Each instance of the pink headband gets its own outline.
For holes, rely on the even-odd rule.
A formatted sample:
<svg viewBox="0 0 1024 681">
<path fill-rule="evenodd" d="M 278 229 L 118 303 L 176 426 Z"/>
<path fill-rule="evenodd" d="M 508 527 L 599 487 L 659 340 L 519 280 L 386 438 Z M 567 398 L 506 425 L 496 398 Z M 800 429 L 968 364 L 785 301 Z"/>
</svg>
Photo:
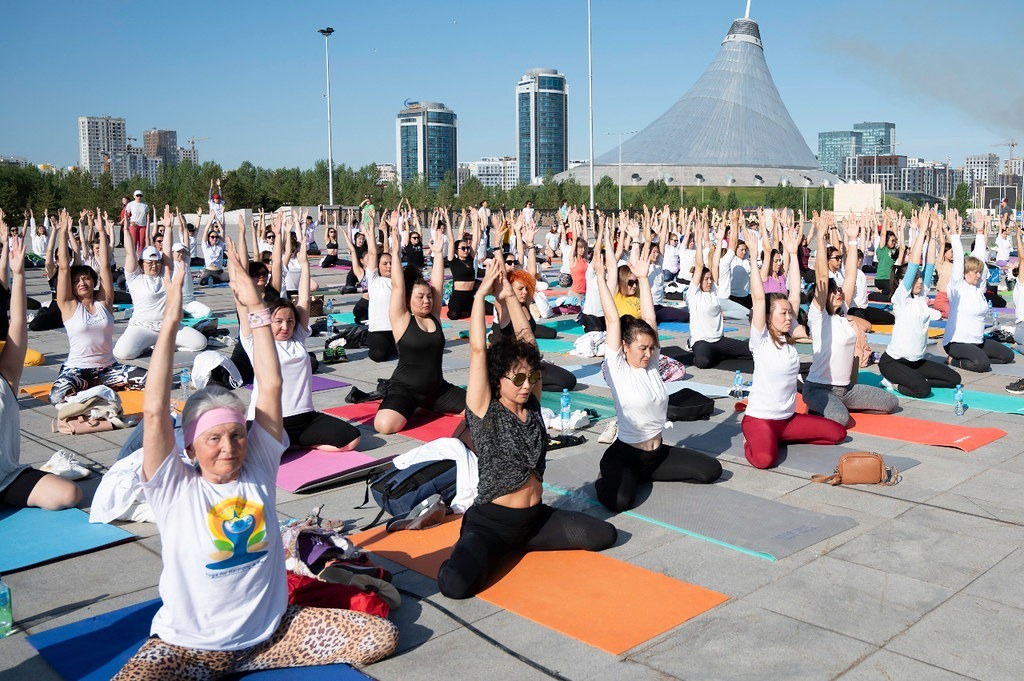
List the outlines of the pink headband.
<svg viewBox="0 0 1024 681">
<path fill-rule="evenodd" d="M 212 427 L 229 423 L 245 424 L 244 416 L 234 409 L 226 407 L 216 407 L 205 412 L 184 427 L 184 442 L 186 447 L 192 444 L 197 434 L 201 434 Z"/>
</svg>

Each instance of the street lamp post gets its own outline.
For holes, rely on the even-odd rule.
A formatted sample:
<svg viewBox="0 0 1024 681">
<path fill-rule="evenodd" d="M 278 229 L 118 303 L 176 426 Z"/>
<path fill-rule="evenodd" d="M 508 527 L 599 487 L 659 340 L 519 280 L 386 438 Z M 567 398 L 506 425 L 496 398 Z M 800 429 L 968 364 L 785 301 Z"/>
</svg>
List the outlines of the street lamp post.
<svg viewBox="0 0 1024 681">
<path fill-rule="evenodd" d="M 594 218 L 595 202 L 595 179 L 594 156 L 594 135 L 593 112 L 593 79 L 592 56 L 592 40 L 591 21 L 592 13 L 591 0 L 587 0 L 587 39 L 588 61 L 588 95 L 589 117 L 589 149 L 590 153 L 589 166 L 590 181 L 589 206 L 591 217 Z"/>
<path fill-rule="evenodd" d="M 333 191 L 333 159 L 331 117 L 331 97 L 330 84 L 329 61 L 329 38 L 335 30 L 331 27 L 326 27 L 317 31 L 325 37 L 326 82 L 327 84 L 327 121 L 328 143 L 328 155 L 329 205 L 334 206 Z"/>
<path fill-rule="evenodd" d="M 609 132 L 605 135 L 618 135 L 618 209 L 621 213 L 622 207 L 622 139 L 623 135 L 636 134 L 636 130 L 631 131 Z"/>
</svg>

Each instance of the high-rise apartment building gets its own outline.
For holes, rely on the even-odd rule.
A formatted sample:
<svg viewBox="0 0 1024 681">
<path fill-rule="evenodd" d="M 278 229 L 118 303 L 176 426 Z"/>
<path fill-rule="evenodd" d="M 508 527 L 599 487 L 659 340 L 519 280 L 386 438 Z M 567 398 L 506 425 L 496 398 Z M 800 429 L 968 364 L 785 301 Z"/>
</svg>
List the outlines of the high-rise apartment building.
<svg viewBox="0 0 1024 681">
<path fill-rule="evenodd" d="M 822 169 L 839 176 L 844 166 L 844 159 L 851 156 L 856 156 L 863 143 L 863 132 L 847 131 L 818 132 L 818 159 Z"/>
<path fill-rule="evenodd" d="M 944 162 L 926 162 L 918 160 L 901 170 L 902 176 L 900 191 L 926 194 L 933 197 L 945 199 L 952 195 L 958 185 L 964 181 L 964 169 L 950 167 Z"/>
<path fill-rule="evenodd" d="M 176 151 L 177 157 L 177 164 L 187 160 L 192 162 L 192 164 L 198 166 L 199 164 L 198 153 L 195 148 L 177 147 Z"/>
<path fill-rule="evenodd" d="M 177 143 L 177 131 L 167 130 L 150 129 L 143 132 L 143 146 L 145 156 L 149 158 L 159 158 L 163 165 L 170 167 L 176 166 L 178 162 Z"/>
<path fill-rule="evenodd" d="M 377 182 L 378 185 L 384 185 L 397 180 L 397 171 L 395 163 L 384 162 L 375 164 L 379 174 Z"/>
<path fill-rule="evenodd" d="M 543 178 L 549 171 L 556 174 L 568 170 L 568 88 L 565 76 L 554 69 L 539 68 L 531 70 L 521 77 L 516 88 L 518 179 L 520 183 L 530 183 L 536 178 Z"/>
<path fill-rule="evenodd" d="M 980 187 L 997 184 L 999 172 L 999 156 L 994 153 L 967 156 L 965 163 L 965 176 L 972 189 L 972 193 L 976 193 Z"/>
<path fill-rule="evenodd" d="M 861 133 L 861 138 L 858 155 L 890 155 L 895 153 L 895 124 L 887 122 L 865 122 L 853 125 L 853 131 Z"/>
<path fill-rule="evenodd" d="M 413 102 L 398 113 L 396 121 L 396 150 L 398 183 L 405 182 L 419 175 L 423 176 L 429 189 L 437 189 L 448 172 L 452 174 L 452 182 L 456 181 L 458 148 L 458 122 L 456 113 L 439 102 Z"/>
<path fill-rule="evenodd" d="M 94 181 L 106 170 L 110 172 L 114 185 L 128 178 L 127 141 L 125 118 L 115 118 L 108 116 L 83 116 L 78 118 L 80 154 L 80 166 L 91 175 Z"/>
<path fill-rule="evenodd" d="M 144 148 L 136 147 L 132 145 L 128 145 L 127 150 L 127 159 L 128 177 L 133 178 L 140 178 L 151 184 L 155 184 L 157 180 L 160 168 L 163 164 L 162 158 L 158 157 L 152 157 L 144 153 Z"/>
<path fill-rule="evenodd" d="M 507 191 L 515 187 L 518 182 L 519 176 L 518 159 L 514 156 L 506 156 L 504 157 L 484 157 L 477 161 L 465 163 L 460 163 L 460 168 L 465 168 L 468 176 L 477 177 L 484 187 L 501 187 Z"/>
</svg>

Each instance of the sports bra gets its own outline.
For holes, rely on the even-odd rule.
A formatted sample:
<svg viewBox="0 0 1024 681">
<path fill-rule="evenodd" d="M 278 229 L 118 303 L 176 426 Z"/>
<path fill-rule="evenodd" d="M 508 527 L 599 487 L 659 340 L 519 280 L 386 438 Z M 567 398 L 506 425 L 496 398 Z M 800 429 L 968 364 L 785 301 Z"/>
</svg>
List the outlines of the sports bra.
<svg viewBox="0 0 1024 681">
<path fill-rule="evenodd" d="M 475 266 L 472 259 L 464 260 L 456 258 L 445 262 L 450 269 L 453 277 L 453 281 L 460 282 L 473 282 L 476 278 Z"/>
</svg>

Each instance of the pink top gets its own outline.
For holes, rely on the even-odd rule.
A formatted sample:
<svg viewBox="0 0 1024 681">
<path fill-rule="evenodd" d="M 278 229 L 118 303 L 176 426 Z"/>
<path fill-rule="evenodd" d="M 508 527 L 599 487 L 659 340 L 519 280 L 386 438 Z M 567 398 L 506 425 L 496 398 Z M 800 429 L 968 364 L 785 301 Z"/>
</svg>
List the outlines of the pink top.
<svg viewBox="0 0 1024 681">
<path fill-rule="evenodd" d="M 581 295 L 586 293 L 586 273 L 588 264 L 585 258 L 577 257 L 574 264 L 570 269 L 570 273 L 572 277 L 571 291 Z"/>
<path fill-rule="evenodd" d="M 786 275 L 784 273 L 777 275 L 770 275 L 763 283 L 764 293 L 780 293 L 788 296 L 788 288 Z"/>
</svg>

